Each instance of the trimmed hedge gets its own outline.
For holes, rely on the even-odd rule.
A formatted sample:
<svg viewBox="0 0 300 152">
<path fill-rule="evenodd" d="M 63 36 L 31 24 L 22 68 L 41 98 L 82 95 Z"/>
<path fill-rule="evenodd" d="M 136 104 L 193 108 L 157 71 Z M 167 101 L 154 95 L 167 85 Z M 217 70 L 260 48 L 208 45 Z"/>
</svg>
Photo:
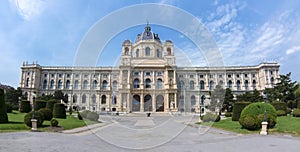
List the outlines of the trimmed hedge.
<svg viewBox="0 0 300 152">
<path fill-rule="evenodd" d="M 35 111 L 37 111 L 43 108 L 46 108 L 46 104 L 48 104 L 43 100 L 36 100 L 35 103 L 34 107 Z"/>
<path fill-rule="evenodd" d="M 53 119 L 51 119 L 50 123 L 52 127 L 57 127 L 59 123 L 54 117 Z"/>
<path fill-rule="evenodd" d="M 20 103 L 20 112 L 25 113 L 27 113 L 31 111 L 31 108 L 30 101 L 22 100 Z"/>
<path fill-rule="evenodd" d="M 60 103 L 56 103 L 55 105 L 54 103 L 53 116 L 55 118 L 59 118 L 66 119 L 66 114 L 65 105 Z"/>
<path fill-rule="evenodd" d="M 258 116 L 260 114 L 264 114 L 264 103 L 262 102 L 256 102 L 258 103 L 253 103 L 247 106 L 242 110 L 241 115 L 241 116 L 246 115 L 252 115 L 250 114 Z M 277 118 L 277 114 L 275 109 L 271 104 L 267 103 L 266 104 L 266 113 L 271 115 L 275 117 L 276 118 Z"/>
<path fill-rule="evenodd" d="M 278 110 L 276 111 L 277 115 L 278 116 L 286 116 L 288 114 L 283 110 Z"/>
<path fill-rule="evenodd" d="M 13 109 L 12 105 L 7 103 L 6 104 L 6 112 L 8 113 L 12 113 Z"/>
<path fill-rule="evenodd" d="M 46 102 L 46 108 L 51 109 L 49 110 L 53 111 L 54 105 L 54 104 L 59 103 L 61 103 L 57 100 L 50 100 Z"/>
<path fill-rule="evenodd" d="M 245 116 L 241 116 L 239 120 L 239 122 L 243 129 L 244 128 L 250 130 L 257 130 L 261 127 L 260 126 L 261 123 L 256 115 L 243 115 Z"/>
<path fill-rule="evenodd" d="M 226 112 L 225 115 L 225 117 L 232 117 L 232 112 Z"/>
<path fill-rule="evenodd" d="M 51 109 L 43 108 L 38 110 L 41 114 L 43 114 L 44 121 L 45 120 L 50 121 L 53 117 L 52 111 L 49 110 Z"/>
<path fill-rule="evenodd" d="M 7 111 L 6 106 L 4 99 L 4 90 L 2 89 L 0 89 L 0 123 L 7 123 L 8 121 Z"/>
<path fill-rule="evenodd" d="M 88 110 L 87 110 L 80 112 L 78 116 L 79 120 L 81 116 L 81 118 L 83 118 L 93 121 L 98 121 L 99 117 L 99 116 L 96 112 L 92 112 Z"/>
<path fill-rule="evenodd" d="M 37 111 L 34 113 L 34 118 L 37 119 L 37 125 L 38 127 L 42 126 L 44 120 L 43 115 L 41 112 Z M 33 113 L 33 111 L 28 113 L 24 116 L 24 122 L 28 127 L 32 127 L 32 123 L 31 121 Z"/>
<path fill-rule="evenodd" d="M 300 117 L 300 109 L 294 109 L 293 112 L 293 116 L 296 117 Z"/>
<path fill-rule="evenodd" d="M 201 116 L 201 120 L 204 122 L 219 122 L 220 120 L 220 116 L 215 114 L 209 113 L 205 114 L 207 115 Z"/>
<path fill-rule="evenodd" d="M 287 112 L 287 104 L 284 102 L 273 102 L 271 103 L 273 107 L 277 110 L 282 110 L 286 112 Z"/>
<path fill-rule="evenodd" d="M 276 117 L 273 116 L 269 114 L 267 114 L 266 117 L 266 119 L 268 123 L 267 127 L 270 128 L 274 128 L 277 122 Z M 262 123 L 264 118 L 264 114 L 260 114 L 259 116 L 258 114 L 258 119 L 260 122 L 261 123 Z"/>
<path fill-rule="evenodd" d="M 234 104 L 232 112 L 232 121 L 239 121 L 240 116 L 242 111 L 247 105 L 251 104 L 251 102 L 238 102 L 234 103 Z"/>
</svg>

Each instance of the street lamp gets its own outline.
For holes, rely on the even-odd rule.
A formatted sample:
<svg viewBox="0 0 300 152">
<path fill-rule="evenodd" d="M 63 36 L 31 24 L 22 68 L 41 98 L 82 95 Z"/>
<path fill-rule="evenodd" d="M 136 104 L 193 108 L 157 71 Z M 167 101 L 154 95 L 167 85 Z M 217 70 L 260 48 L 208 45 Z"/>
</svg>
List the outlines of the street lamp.
<svg viewBox="0 0 300 152">
<path fill-rule="evenodd" d="M 262 135 L 267 135 L 267 127 L 268 123 L 266 119 L 266 96 L 267 98 L 266 94 L 266 90 L 265 89 L 263 93 L 264 105 L 264 116 L 262 124 L 261 122 L 262 126 L 262 129 L 260 133 Z"/>
</svg>

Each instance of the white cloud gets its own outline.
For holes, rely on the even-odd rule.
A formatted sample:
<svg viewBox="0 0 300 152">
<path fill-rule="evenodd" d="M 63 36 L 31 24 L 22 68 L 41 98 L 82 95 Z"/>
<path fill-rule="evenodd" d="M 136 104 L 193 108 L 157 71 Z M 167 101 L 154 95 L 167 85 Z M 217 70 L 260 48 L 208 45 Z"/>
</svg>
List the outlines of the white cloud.
<svg viewBox="0 0 300 152">
<path fill-rule="evenodd" d="M 32 19 L 32 18 L 40 15 L 44 9 L 44 5 L 45 1 L 41 0 L 10 0 L 10 2 L 14 4 L 16 7 L 19 13 L 25 20 L 29 20 Z"/>
<path fill-rule="evenodd" d="M 286 52 L 286 54 L 289 55 L 294 53 L 298 51 L 300 51 L 300 45 L 296 46 L 293 46 L 295 47 L 289 48 Z"/>
</svg>

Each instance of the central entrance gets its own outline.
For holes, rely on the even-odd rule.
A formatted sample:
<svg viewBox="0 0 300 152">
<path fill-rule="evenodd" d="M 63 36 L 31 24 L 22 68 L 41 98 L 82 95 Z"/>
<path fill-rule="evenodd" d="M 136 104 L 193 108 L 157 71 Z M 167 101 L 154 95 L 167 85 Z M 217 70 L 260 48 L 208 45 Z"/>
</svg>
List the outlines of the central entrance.
<svg viewBox="0 0 300 152">
<path fill-rule="evenodd" d="M 152 97 L 150 95 L 146 95 L 144 98 L 144 109 L 145 113 L 147 111 L 152 111 Z"/>
<path fill-rule="evenodd" d="M 135 95 L 133 96 L 132 107 L 132 111 L 135 112 L 139 112 L 140 110 L 140 96 L 139 95 Z"/>
<path fill-rule="evenodd" d="M 164 112 L 164 97 L 162 95 L 158 95 L 156 98 L 156 111 L 159 112 Z"/>
</svg>

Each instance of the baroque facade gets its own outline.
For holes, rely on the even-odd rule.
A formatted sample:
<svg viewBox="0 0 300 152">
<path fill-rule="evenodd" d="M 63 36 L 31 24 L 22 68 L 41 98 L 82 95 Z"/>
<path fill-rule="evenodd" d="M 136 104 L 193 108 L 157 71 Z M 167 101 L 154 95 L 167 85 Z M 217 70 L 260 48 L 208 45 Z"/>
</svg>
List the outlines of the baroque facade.
<svg viewBox="0 0 300 152">
<path fill-rule="evenodd" d="M 229 66 L 220 68 L 216 67 L 176 67 L 173 42 L 169 39 L 162 43 L 158 35 L 151 31 L 151 27 L 147 25 L 142 33 L 138 34 L 133 44 L 130 40 L 125 40 L 122 45 L 121 64 L 117 67 L 85 67 L 41 66 L 37 63 L 29 64 L 23 62 L 20 86 L 24 93 L 28 94 L 28 100 L 32 99 L 33 95 L 53 94 L 57 90 L 61 90 L 68 95 L 68 106 L 78 106 L 81 110 L 104 111 L 141 112 L 159 112 L 178 111 L 199 112 L 204 107 L 210 103 L 209 91 L 211 91 L 218 85 L 224 88 L 230 88 L 235 95 L 255 90 L 262 91 L 267 87 L 273 87 L 277 82 L 279 75 L 279 64 L 275 63 L 264 63 L 254 66 Z"/>
</svg>

